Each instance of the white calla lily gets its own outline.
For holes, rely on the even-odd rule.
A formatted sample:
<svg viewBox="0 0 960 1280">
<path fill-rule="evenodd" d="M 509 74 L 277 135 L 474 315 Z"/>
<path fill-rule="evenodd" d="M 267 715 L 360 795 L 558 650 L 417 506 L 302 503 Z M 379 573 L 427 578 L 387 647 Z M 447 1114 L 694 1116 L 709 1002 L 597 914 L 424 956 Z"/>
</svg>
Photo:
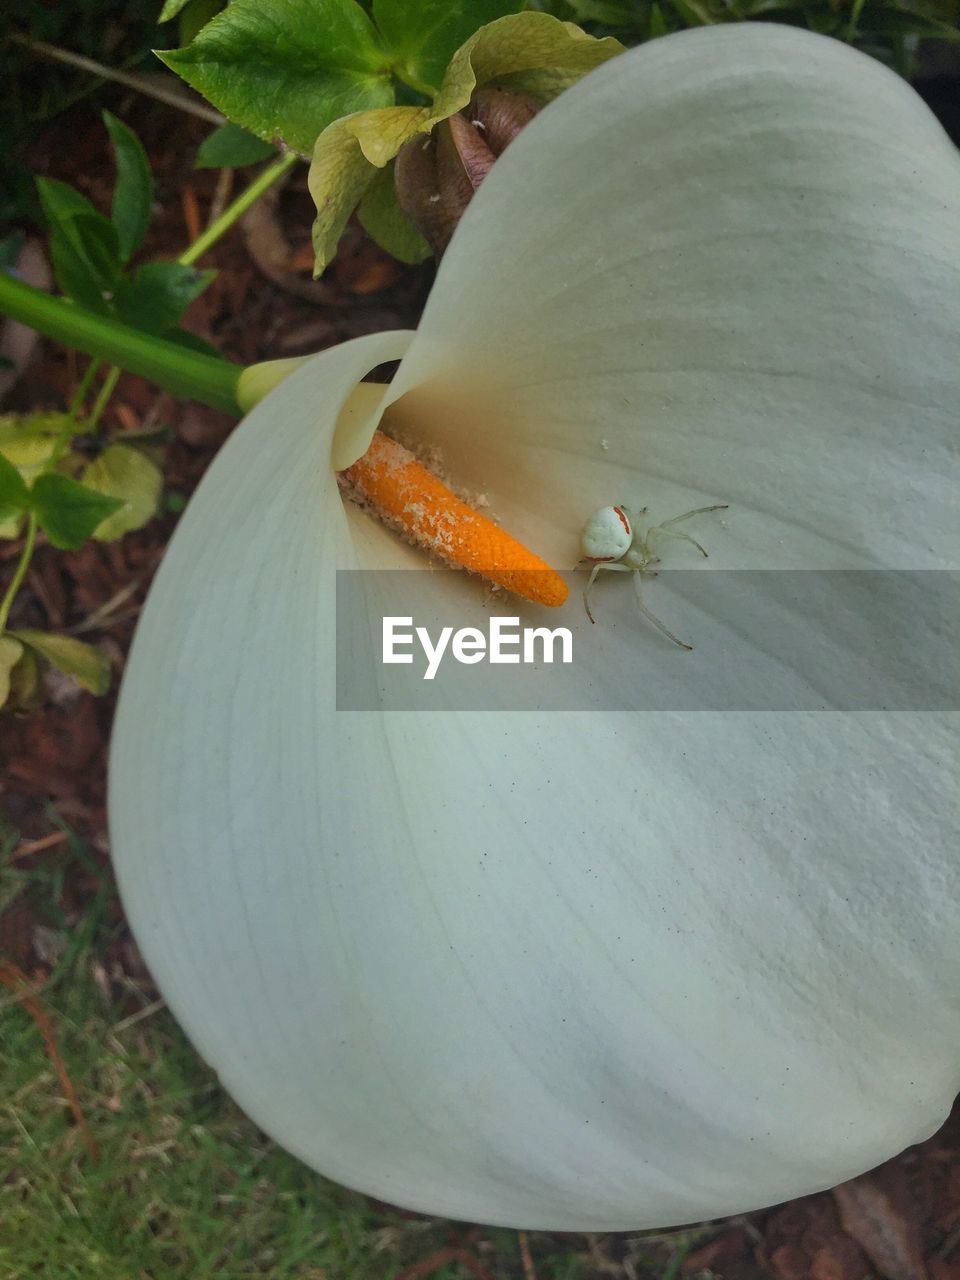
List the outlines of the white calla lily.
<svg viewBox="0 0 960 1280">
<path fill-rule="evenodd" d="M 418 332 L 362 338 L 313 358 L 259 403 L 225 446 L 186 512 L 145 607 L 121 695 L 111 763 L 111 828 L 121 892 L 146 959 L 177 1017 L 238 1102 L 282 1144 L 331 1178 L 421 1211 L 511 1226 L 602 1230 L 673 1224 L 755 1208 L 840 1182 L 934 1131 L 960 1085 L 956 714 L 945 711 L 371 713 L 336 711 L 335 569 L 420 566 L 423 556 L 339 496 L 330 455 L 346 466 L 367 448 L 378 413 L 336 422 L 357 381 L 377 363 L 406 354 L 389 392 L 391 420 L 441 451 L 451 481 L 486 494 L 502 526 L 560 569 L 575 564 L 582 521 L 610 502 L 647 503 L 658 520 L 713 503 L 731 507 L 706 536 L 714 568 L 958 568 L 956 437 L 960 384 L 960 162 L 914 92 L 878 65 L 832 41 L 780 27 L 739 26 L 668 37 L 612 60 L 544 110 L 497 162 L 454 235 Z M 599 697 L 616 662 L 711 704 L 712 644 L 685 655 L 646 627 L 590 627 L 574 599 L 559 614 L 576 632 L 579 680 Z M 465 575 L 437 575 L 468 623 L 484 616 L 483 587 Z M 836 652 L 833 679 L 857 681 L 871 655 Z M 371 586 L 370 619 L 397 610 Z M 613 581 L 598 589 L 598 610 L 621 593 Z M 716 621 L 717 653 L 737 619 Z"/>
</svg>

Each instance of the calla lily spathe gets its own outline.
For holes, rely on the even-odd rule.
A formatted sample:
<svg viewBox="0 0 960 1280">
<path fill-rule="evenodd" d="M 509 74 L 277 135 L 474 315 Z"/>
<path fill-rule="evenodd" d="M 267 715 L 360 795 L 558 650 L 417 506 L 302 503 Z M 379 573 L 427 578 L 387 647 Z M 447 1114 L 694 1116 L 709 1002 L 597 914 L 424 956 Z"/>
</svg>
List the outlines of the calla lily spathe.
<svg viewBox="0 0 960 1280">
<path fill-rule="evenodd" d="M 818 36 L 758 24 L 672 35 L 612 60 L 544 110 L 495 165 L 454 236 L 417 333 L 368 336 L 317 356 L 273 391 L 237 429 L 192 500 L 149 596 L 124 683 L 113 746 L 110 805 L 114 854 L 125 904 L 148 963 L 177 1018 L 243 1108 L 283 1145 L 335 1180 L 427 1213 L 532 1228 L 599 1230 L 664 1225 L 743 1211 L 825 1187 L 856 1174 L 936 1129 L 960 1086 L 960 869 L 956 855 L 957 717 L 946 712 L 352 713 L 335 711 L 335 569 L 423 565 L 421 555 L 339 497 L 334 471 L 365 451 L 378 414 L 336 421 L 356 382 L 376 363 L 404 356 L 388 395 L 395 421 L 441 451 L 451 481 L 486 495 L 503 526 L 559 569 L 575 563 L 583 519 L 610 501 L 647 503 L 658 520 L 710 503 L 730 503 L 724 525 L 709 532 L 710 567 L 956 569 L 960 298 L 960 163 L 949 141 L 911 89 L 868 58 Z M 626 646 L 639 679 L 711 689 L 710 646 L 686 656 L 645 628 L 589 628 L 575 599 L 560 614 L 575 632 L 581 679 L 602 690 L 611 655 Z M 483 617 L 483 586 L 460 574 L 446 580 L 469 623 Z M 836 653 L 840 680 L 870 657 Z M 395 602 L 370 598 L 373 621 Z"/>
</svg>

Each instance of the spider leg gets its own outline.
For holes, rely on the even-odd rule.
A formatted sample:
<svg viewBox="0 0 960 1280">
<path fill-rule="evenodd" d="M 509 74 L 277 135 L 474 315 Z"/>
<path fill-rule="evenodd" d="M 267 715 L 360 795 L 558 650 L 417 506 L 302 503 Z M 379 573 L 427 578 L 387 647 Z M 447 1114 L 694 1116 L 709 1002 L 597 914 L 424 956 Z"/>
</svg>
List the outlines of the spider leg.
<svg viewBox="0 0 960 1280">
<path fill-rule="evenodd" d="M 583 597 L 584 606 L 588 617 L 591 623 L 596 623 L 589 606 L 589 593 L 601 571 L 635 572 L 630 567 L 619 563 L 599 562 L 593 565 L 587 584 L 584 590 Z"/>
<path fill-rule="evenodd" d="M 642 598 L 640 575 L 638 572 L 635 581 L 635 591 L 637 604 L 641 613 L 653 626 L 674 643 L 686 651 L 692 651 L 693 646 L 684 642 L 668 629 L 645 605 Z"/>
<path fill-rule="evenodd" d="M 701 553 L 704 558 L 707 558 L 708 554 L 702 545 L 689 535 L 683 532 L 670 529 L 661 529 L 657 531 L 657 537 L 672 538 L 685 541 L 691 544 Z"/>
<path fill-rule="evenodd" d="M 673 518 L 655 527 L 656 530 L 664 530 L 698 515 L 718 510 L 724 510 L 729 508 L 729 504 L 716 504 L 710 506 L 694 509 Z"/>
<path fill-rule="evenodd" d="M 635 525 L 639 517 L 645 515 L 648 509 L 646 506 L 638 509 L 629 508 L 623 504 L 619 504 L 621 509 L 627 516 L 631 522 Z"/>
<path fill-rule="evenodd" d="M 600 570 L 600 565 L 596 564 L 591 571 L 588 581 L 583 593 L 583 601 L 586 613 L 591 623 L 595 625 L 595 620 L 590 609 L 589 602 L 589 593 L 597 578 Z"/>
</svg>

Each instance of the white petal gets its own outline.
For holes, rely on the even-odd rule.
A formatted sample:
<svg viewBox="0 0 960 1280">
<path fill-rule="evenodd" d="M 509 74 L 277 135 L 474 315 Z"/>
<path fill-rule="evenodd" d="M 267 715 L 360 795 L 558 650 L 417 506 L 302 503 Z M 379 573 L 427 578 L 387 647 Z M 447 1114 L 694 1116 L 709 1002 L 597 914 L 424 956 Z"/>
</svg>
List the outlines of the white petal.
<svg viewBox="0 0 960 1280">
<path fill-rule="evenodd" d="M 733 1212 L 813 1190 L 855 1173 L 934 1129 L 957 1087 L 958 874 L 942 805 L 957 768 L 946 716 L 363 714 L 334 709 L 331 554 L 350 564 L 349 548 L 317 482 L 317 434 L 298 413 L 314 400 L 323 357 L 268 399 L 221 454 L 166 558 L 139 631 L 118 714 L 111 773 L 112 834 L 124 902 L 149 964 L 178 1018 L 242 1106 L 284 1145 L 330 1176 L 399 1203 L 464 1219 L 570 1229 L 643 1227 Z M 363 561 L 385 533 L 355 516 Z M 371 598 L 372 617 L 396 605 Z"/>
<path fill-rule="evenodd" d="M 324 394 L 333 406 L 369 355 L 327 353 L 282 386 L 243 424 L 211 470 L 168 552 L 139 629 L 118 713 L 111 768 L 111 828 L 124 902 L 149 964 L 176 1015 L 242 1106 L 283 1144 L 326 1174 L 395 1202 L 464 1219 L 569 1229 L 643 1227 L 733 1212 L 815 1189 L 857 1172 L 935 1128 L 956 1088 L 957 874 L 942 804 L 956 776 L 948 718 L 913 716 L 362 714 L 336 711 L 333 664 L 333 565 L 404 563 L 399 544 L 365 516 L 353 514 L 356 561 L 324 463 L 330 440 L 312 413 Z M 372 595 L 371 620 L 400 606 Z M 657 648 L 637 644 L 639 670 Z"/>
<path fill-rule="evenodd" d="M 123 687 L 111 763 L 111 832 L 124 902 L 149 964 L 178 1018 L 242 1106 L 279 1141 L 329 1176 L 392 1201 L 455 1217 L 531 1227 L 608 1229 L 663 1225 L 752 1208 L 835 1183 L 926 1135 L 944 1118 L 957 1086 L 960 873 L 955 856 L 957 717 L 944 714 L 367 713 L 336 711 L 333 569 L 413 564 L 417 556 L 360 513 L 343 514 L 328 467 L 335 420 L 349 388 L 370 365 L 399 354 L 407 337 L 387 334 L 326 353 L 282 383 L 236 432 L 190 504 L 149 597 Z M 740 29 L 744 53 L 731 31 L 659 41 L 603 70 L 621 112 L 645 131 L 637 160 L 666 183 L 675 144 L 688 195 L 630 190 L 658 245 L 639 307 L 608 306 L 658 357 L 614 372 L 590 330 L 592 288 L 622 278 L 619 204 L 603 240 L 612 270 L 599 278 L 571 254 L 549 287 L 580 299 L 544 337 L 513 322 L 549 300 L 500 224 L 513 185 L 504 178 L 454 240 L 423 335 L 405 365 L 407 385 L 438 371 L 456 341 L 470 341 L 515 398 L 517 479 L 500 422 L 460 448 L 468 404 L 442 437 L 464 480 L 489 489 L 511 532 L 535 532 L 572 561 L 578 523 L 596 505 L 629 497 L 606 487 L 657 478 L 661 519 L 705 499 L 735 501 L 745 514 L 725 563 L 743 563 L 757 531 L 786 530 L 825 562 L 873 560 L 856 539 L 879 538 L 880 562 L 897 563 L 896 546 L 853 483 L 867 466 L 851 443 L 878 422 L 871 498 L 890 496 L 890 456 L 903 466 L 913 531 L 893 512 L 910 564 L 942 564 L 946 514 L 932 466 L 914 465 L 920 447 L 943 463 L 942 335 L 924 311 L 915 321 L 928 342 L 924 409 L 908 361 L 896 365 L 918 450 L 893 435 L 890 391 L 871 398 L 811 320 L 782 319 L 801 372 L 730 376 L 724 318 L 761 340 L 777 314 L 761 289 L 757 326 L 733 267 L 752 258 L 699 252 L 680 218 L 701 165 L 701 200 L 734 221 L 785 149 L 812 190 L 822 236 L 835 147 L 852 163 L 869 120 L 858 95 L 869 91 L 883 173 L 899 164 L 881 134 L 907 141 L 924 190 L 907 197 L 879 178 L 877 219 L 891 218 L 896 307 L 887 341 L 834 250 L 835 288 L 823 256 L 806 287 L 854 310 L 873 336 L 856 351 L 921 354 L 902 310 L 908 225 L 925 246 L 912 265 L 946 319 L 949 254 L 928 270 L 934 189 L 946 195 L 951 171 L 924 111 L 855 56 L 805 37 Z M 685 656 L 640 627 L 615 631 L 601 622 L 581 644 L 583 681 L 611 679 L 612 661 L 632 656 L 637 681 L 667 678 L 708 690 L 711 646 Z M 562 183 L 544 124 L 545 163 L 522 136 L 497 166 L 535 191 L 586 201 L 569 168 Z M 741 196 L 725 177 L 735 158 L 714 118 L 730 78 L 730 126 L 740 141 L 781 129 Z M 849 115 L 813 156 L 806 133 L 786 126 L 828 88 Z M 661 362 L 676 373 L 645 409 L 650 434 L 634 437 L 613 414 L 616 385 L 652 396 Z M 488 208 L 508 260 L 456 265 L 468 235 L 484 235 Z M 591 79 L 570 95 L 571 164 L 589 165 L 573 122 L 593 118 Z M 776 446 L 758 479 L 747 466 L 763 415 L 751 398 L 762 391 Z M 756 248 L 760 266 L 797 262 L 790 239 L 767 227 Z M 815 414 L 827 404 L 817 382 L 829 355 L 840 378 L 833 436 Z M 673 232 L 706 274 L 702 297 L 668 250 Z M 460 577 L 452 588 L 469 624 L 484 614 L 477 585 Z M 370 574 L 369 627 L 401 603 Z M 587 456 L 582 414 L 610 440 L 609 458 Z M 553 346 L 583 374 L 553 390 Z M 717 407 L 708 425 L 662 406 L 666 394 L 688 411 Z M 507 296 L 503 341 L 489 330 L 495 301 Z M 812 486 L 803 518 L 788 515 L 805 475 Z M 664 308 L 659 327 L 635 328 L 652 302 Z M 594 176 L 587 207 L 607 208 L 596 188 L 618 175 Z M 487 318 L 475 331 L 463 315 L 478 297 Z M 777 385 L 804 428 L 790 436 Z M 830 447 L 829 461 L 809 462 L 802 442 Z M 525 363 L 548 376 L 527 399 Z M 850 177 L 829 209 L 843 221 Z M 720 284 L 736 294 L 732 311 L 717 302 Z M 644 116 L 630 116 L 631 94 L 644 97 Z M 445 305 L 461 284 L 471 305 Z M 822 537 L 808 523 L 838 519 Z"/>
<path fill-rule="evenodd" d="M 443 448 L 451 473 L 488 491 L 505 524 L 554 564 L 574 563 L 578 529 L 595 508 L 616 502 L 650 507 L 657 520 L 712 502 L 730 502 L 729 533 L 710 542 L 712 567 L 870 565 L 931 567 L 960 562 L 956 434 L 960 387 L 960 157 L 912 88 L 873 60 L 835 41 L 786 27 L 747 24 L 689 32 L 630 51 L 599 68 L 543 111 L 501 157 L 473 200 L 445 257 L 414 343 L 392 393 L 418 387 L 409 426 Z M 432 412 L 421 384 L 440 379 Z"/>
</svg>

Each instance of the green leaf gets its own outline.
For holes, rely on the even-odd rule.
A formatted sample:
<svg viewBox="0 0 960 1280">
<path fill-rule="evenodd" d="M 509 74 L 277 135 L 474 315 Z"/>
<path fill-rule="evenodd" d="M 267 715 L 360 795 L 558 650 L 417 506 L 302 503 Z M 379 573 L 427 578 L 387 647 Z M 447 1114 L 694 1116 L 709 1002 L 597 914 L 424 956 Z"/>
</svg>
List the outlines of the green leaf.
<svg viewBox="0 0 960 1280">
<path fill-rule="evenodd" d="M 399 106 L 363 111 L 329 125 L 316 141 L 307 184 L 318 211 L 312 234 L 316 258 L 315 275 L 320 275 L 332 257 L 349 215 L 374 182 L 377 171 L 390 163 L 404 144 L 466 106 L 477 87 L 518 77 L 518 89 L 527 89 L 524 79 L 536 81 L 543 97 L 551 97 L 601 63 L 623 51 L 623 45 L 613 38 L 595 39 L 574 26 L 542 13 L 530 12 L 506 16 L 480 29 L 454 54 L 432 107 Z"/>
<path fill-rule="evenodd" d="M 19 662 L 23 654 L 23 646 L 20 641 L 9 634 L 1 634 L 0 639 L 0 708 L 5 705 L 11 692 L 11 678 L 13 670 Z"/>
<path fill-rule="evenodd" d="M 86 252 L 78 246 L 75 238 L 59 228 L 51 234 L 49 249 L 54 276 L 63 294 L 87 309 L 101 315 L 109 314 L 112 295 L 112 282 L 107 283 Z M 84 239 L 90 241 L 101 235 L 102 228 L 95 224 L 84 227 L 82 218 L 74 221 L 72 228 Z"/>
<path fill-rule="evenodd" d="M 164 23 L 170 21 L 176 17 L 184 7 L 189 4 L 192 0 L 165 0 L 164 4 L 158 19 L 158 23 Z"/>
<path fill-rule="evenodd" d="M 20 507 L 12 509 L 1 498 L 4 487 L 2 475 L 10 476 L 4 469 L 4 463 L 13 467 L 27 489 L 48 466 L 62 439 L 82 429 L 66 413 L 40 413 L 23 416 L 15 415 L 0 415 L 0 514 L 0 539 L 11 539 L 21 536 L 24 512 L 30 508 L 29 492 Z"/>
<path fill-rule="evenodd" d="M 61 549 L 76 549 L 89 539 L 100 524 L 123 505 L 122 501 L 102 494 L 60 474 L 47 472 L 38 478 L 30 491 L 30 503 L 51 544 Z"/>
<path fill-rule="evenodd" d="M 105 284 L 115 281 L 120 273 L 119 240 L 116 229 L 110 220 L 100 213 L 87 198 L 67 184 L 51 178 L 38 178 L 36 182 L 41 204 L 53 234 L 62 234 L 87 256 Z"/>
<path fill-rule="evenodd" d="M 63 673 L 74 677 L 84 688 L 97 695 L 105 693 L 109 687 L 111 674 L 109 661 L 104 653 L 96 647 L 70 637 L 36 630 L 19 629 L 9 633 L 18 641 L 33 650 Z"/>
<path fill-rule="evenodd" d="M 156 514 L 159 506 L 163 483 L 163 473 L 148 457 L 137 449 L 123 444 L 110 445 L 97 459 L 87 466 L 82 474 L 82 482 L 88 488 L 120 501 L 122 505 L 98 525 L 93 532 L 93 538 L 102 541 L 110 541 L 144 525 Z"/>
<path fill-rule="evenodd" d="M 861 23 L 860 35 L 893 37 L 914 36 L 955 41 L 960 37 L 957 27 L 947 22 L 918 13 L 906 11 L 891 7 L 877 7 L 864 13 Z"/>
<path fill-rule="evenodd" d="M 578 22 L 591 21 L 614 27 L 628 27 L 637 25 L 638 8 L 628 1 L 620 0 L 568 0 Z"/>
<path fill-rule="evenodd" d="M 649 36 L 650 39 L 659 38 L 668 33 L 668 28 L 661 9 L 655 0 L 650 9 Z"/>
<path fill-rule="evenodd" d="M 40 701 L 40 670 L 37 656 L 31 649 L 24 647 L 18 660 L 9 672 L 9 686 L 6 703 L 7 708 L 20 710 L 32 708 Z"/>
<path fill-rule="evenodd" d="M 57 179 L 38 177 L 36 183 L 38 193 L 44 213 L 52 230 L 61 221 L 78 216 L 100 216 L 94 205 L 76 189 Z"/>
<path fill-rule="evenodd" d="M 43 209 L 51 229 L 50 253 L 55 275 L 63 293 L 102 315 L 109 311 L 109 298 L 122 271 L 116 227 L 82 195 L 66 184 L 53 179 L 37 178 L 37 187 Z"/>
<path fill-rule="evenodd" d="M 46 468 L 62 439 L 83 431 L 83 423 L 76 421 L 67 414 L 60 412 L 39 412 L 27 415 L 0 415 L 0 455 L 15 467 L 28 486 Z"/>
<path fill-rule="evenodd" d="M 688 26 L 693 27 L 704 25 L 710 25 L 716 23 L 718 19 L 710 10 L 707 4 L 700 0 L 673 0 L 675 7 Z"/>
<path fill-rule="evenodd" d="M 0 523 L 31 507 L 30 491 L 16 466 L 0 452 Z"/>
<path fill-rule="evenodd" d="M 185 45 L 192 41 L 203 27 L 218 13 L 225 7 L 227 0 L 188 0 L 179 11 L 177 28 L 179 43 Z"/>
<path fill-rule="evenodd" d="M 318 140 L 308 177 L 308 187 L 317 207 L 317 216 L 312 227 L 312 239 L 316 262 L 314 274 L 318 276 L 332 259 L 350 214 L 374 179 L 377 170 L 366 158 L 344 121 L 338 121 L 328 127 Z M 417 110 L 413 108 L 395 108 L 396 112 Z"/>
<path fill-rule="evenodd" d="M 206 289 L 216 274 L 212 271 L 203 271 L 171 261 L 158 261 L 145 264 L 118 285 L 114 299 L 116 312 L 126 323 L 147 333 L 160 336 L 176 325 L 187 306 Z"/>
<path fill-rule="evenodd" d="M 373 17 L 386 42 L 395 75 L 419 91 L 434 94 L 442 81 L 444 71 L 456 50 L 481 27 L 508 14 L 517 13 L 523 6 L 523 0 L 373 0 Z"/>
<path fill-rule="evenodd" d="M 378 172 L 360 202 L 357 212 L 360 223 L 372 238 L 385 250 L 401 262 L 413 264 L 423 261 L 431 255 L 430 247 L 420 233 L 409 221 L 401 211 L 396 200 L 392 164 Z"/>
<path fill-rule="evenodd" d="M 159 53 L 160 59 L 237 123 L 266 140 L 282 138 L 293 147 L 308 152 L 320 132 L 335 119 L 362 109 L 388 105 L 394 101 L 388 63 L 369 18 L 354 0 L 314 0 L 309 4 L 296 4 L 286 0 L 236 0 L 212 20 L 186 48 Z"/>
<path fill-rule="evenodd" d="M 141 243 L 149 225 L 154 194 L 154 183 L 148 159 L 140 140 L 130 128 L 109 112 L 103 111 L 103 119 L 114 147 L 117 175 L 111 210 L 111 219 L 117 231 L 121 261 L 126 262 Z"/>
<path fill-rule="evenodd" d="M 237 168 L 251 165 L 267 158 L 275 153 L 275 147 L 239 126 L 229 122 L 214 130 L 199 146 L 194 168 Z"/>
</svg>

